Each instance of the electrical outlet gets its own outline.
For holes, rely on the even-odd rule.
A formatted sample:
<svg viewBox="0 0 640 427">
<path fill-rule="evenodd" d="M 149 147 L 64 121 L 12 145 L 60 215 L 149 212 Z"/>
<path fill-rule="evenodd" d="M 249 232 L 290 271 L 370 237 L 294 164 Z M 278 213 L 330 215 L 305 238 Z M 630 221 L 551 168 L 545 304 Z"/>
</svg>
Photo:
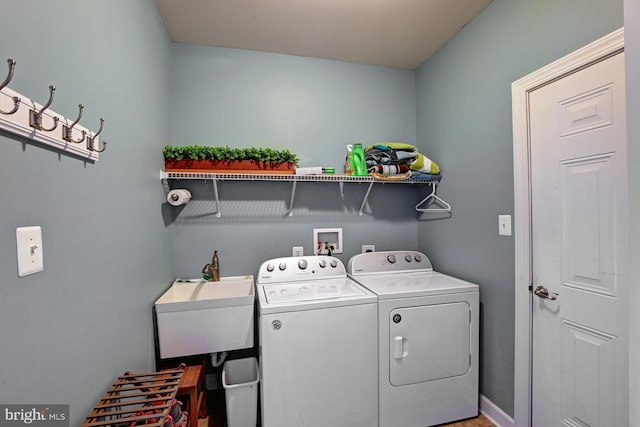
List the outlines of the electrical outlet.
<svg viewBox="0 0 640 427">
<path fill-rule="evenodd" d="M 364 253 L 375 252 L 375 245 L 362 245 L 362 253 Z"/>
<path fill-rule="evenodd" d="M 303 251 L 304 253 L 303 246 L 293 246 L 292 249 L 292 256 L 297 257 L 303 256 Z"/>
</svg>

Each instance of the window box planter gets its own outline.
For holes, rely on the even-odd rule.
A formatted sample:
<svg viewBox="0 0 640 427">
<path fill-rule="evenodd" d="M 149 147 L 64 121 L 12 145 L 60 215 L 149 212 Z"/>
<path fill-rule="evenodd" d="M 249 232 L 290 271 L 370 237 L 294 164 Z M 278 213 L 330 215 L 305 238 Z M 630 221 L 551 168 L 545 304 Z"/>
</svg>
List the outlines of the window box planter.
<svg viewBox="0 0 640 427">
<path fill-rule="evenodd" d="M 179 160 L 173 159 L 165 159 L 165 170 L 176 172 L 202 172 L 225 173 L 254 173 L 261 174 L 265 173 L 269 174 L 294 174 L 295 170 L 295 163 L 287 162 L 278 163 L 253 160 L 210 160 L 204 159 L 200 160 L 186 159 Z"/>
<path fill-rule="evenodd" d="M 222 147 L 202 146 L 189 146 L 181 147 L 167 146 L 162 150 L 165 161 L 165 170 L 175 172 L 199 172 L 257 174 L 294 174 L 298 157 L 287 150 L 275 150 L 267 148 L 231 148 L 227 146 Z"/>
</svg>

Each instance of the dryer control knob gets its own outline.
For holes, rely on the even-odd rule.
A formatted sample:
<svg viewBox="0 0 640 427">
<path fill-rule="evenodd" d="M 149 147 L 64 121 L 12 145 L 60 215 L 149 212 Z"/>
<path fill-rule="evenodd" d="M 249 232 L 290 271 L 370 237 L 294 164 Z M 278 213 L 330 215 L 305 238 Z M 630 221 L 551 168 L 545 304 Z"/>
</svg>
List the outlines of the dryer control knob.
<svg viewBox="0 0 640 427">
<path fill-rule="evenodd" d="M 411 255 L 407 255 L 406 254 L 405 259 L 407 262 L 411 262 L 412 260 L 412 259 Z"/>
<path fill-rule="evenodd" d="M 415 255 L 414 259 L 415 259 L 416 262 L 420 262 L 422 261 L 422 257 L 419 255 Z"/>
<path fill-rule="evenodd" d="M 279 268 L 282 272 L 283 271 L 286 269 L 286 263 L 283 262 L 279 264 Z"/>
<path fill-rule="evenodd" d="M 395 263 L 396 261 L 395 255 L 391 254 L 387 256 L 387 259 L 389 263 Z"/>
<path fill-rule="evenodd" d="M 323 260 L 320 260 L 319 263 L 318 263 L 321 268 L 325 268 L 326 266 L 326 262 L 323 258 Z"/>
<path fill-rule="evenodd" d="M 266 268 L 268 272 L 273 272 L 274 270 L 274 265 L 270 263 L 268 264 L 267 264 Z"/>
<path fill-rule="evenodd" d="M 298 265 L 299 269 L 304 270 L 307 268 L 308 264 L 306 260 L 302 259 L 300 261 L 299 259 Z"/>
<path fill-rule="evenodd" d="M 334 259 L 333 258 L 330 262 L 330 264 L 332 268 L 336 268 L 338 264 L 336 260 Z"/>
</svg>

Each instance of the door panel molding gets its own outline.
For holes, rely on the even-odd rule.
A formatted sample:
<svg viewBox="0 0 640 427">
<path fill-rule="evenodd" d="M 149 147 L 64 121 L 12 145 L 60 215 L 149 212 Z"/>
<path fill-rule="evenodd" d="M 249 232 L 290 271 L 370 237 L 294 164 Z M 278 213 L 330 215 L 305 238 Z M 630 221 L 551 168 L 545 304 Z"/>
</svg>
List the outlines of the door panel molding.
<svg viewBox="0 0 640 427">
<path fill-rule="evenodd" d="M 615 375 L 615 353 L 616 337 L 606 332 L 563 319 L 562 324 L 562 402 L 563 422 L 568 425 L 580 427 L 587 426 L 614 426 L 615 397 L 613 384 Z M 601 385 L 599 390 L 591 386 L 597 383 Z"/>
<path fill-rule="evenodd" d="M 532 283 L 531 252 L 531 195 L 529 115 L 528 107 L 529 95 L 534 90 L 618 53 L 624 49 L 624 30 L 622 28 L 512 83 L 513 156 L 514 166 L 514 208 L 515 222 L 514 226 L 515 258 L 515 374 L 514 422 L 519 426 L 531 426 L 531 347 L 532 301 L 529 287 Z"/>
<path fill-rule="evenodd" d="M 615 268 L 615 243 L 616 230 L 606 229 L 605 224 L 612 224 L 614 228 L 617 226 L 615 211 L 616 195 L 612 189 L 614 189 L 615 153 L 610 153 L 560 162 L 562 182 L 562 200 L 566 202 L 563 218 L 565 234 L 562 257 L 563 261 L 563 286 L 612 297 L 616 297 Z M 583 251 L 592 251 L 590 258 L 593 262 L 580 264 L 577 254 L 579 249 Z"/>
</svg>

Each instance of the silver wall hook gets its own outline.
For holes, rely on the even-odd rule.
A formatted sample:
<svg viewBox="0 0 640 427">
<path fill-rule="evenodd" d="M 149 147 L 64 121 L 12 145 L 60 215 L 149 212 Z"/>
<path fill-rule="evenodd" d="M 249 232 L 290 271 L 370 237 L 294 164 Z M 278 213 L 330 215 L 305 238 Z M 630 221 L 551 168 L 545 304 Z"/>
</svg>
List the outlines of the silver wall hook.
<svg viewBox="0 0 640 427">
<path fill-rule="evenodd" d="M 86 136 L 86 131 L 82 129 L 82 135 L 81 139 L 77 140 L 73 140 L 72 136 L 73 134 L 73 129 L 80 120 L 82 116 L 82 113 L 84 108 L 83 104 L 79 104 L 79 114 L 76 120 L 69 126 L 63 125 L 62 138 L 66 141 L 75 143 L 79 143 L 83 142 Z"/>
<path fill-rule="evenodd" d="M 15 68 L 16 62 L 15 60 L 11 59 L 7 59 L 8 66 L 9 68 L 9 72 L 7 76 L 4 81 L 0 84 L 0 90 L 7 86 L 10 82 L 12 80 Z"/>
<path fill-rule="evenodd" d="M 97 148 L 95 145 L 95 140 L 102 131 L 103 129 L 104 119 L 100 117 L 100 126 L 98 131 L 97 131 L 92 137 L 90 133 L 88 137 L 87 138 L 87 149 L 91 151 L 100 152 L 101 152 L 105 151 L 107 143 L 108 142 L 104 141 L 103 140 L 102 149 Z"/>
<path fill-rule="evenodd" d="M 2 83 L 0 83 L 0 91 L 9 84 L 13 77 L 14 72 L 16 63 L 16 61 L 12 59 L 8 59 L 7 61 L 9 69 L 8 75 Z M 10 115 L 15 113 L 19 109 L 20 101 L 21 101 L 19 97 L 14 96 L 12 99 L 14 103 L 14 107 L 12 110 L 5 112 L 0 109 L 0 114 Z"/>
<path fill-rule="evenodd" d="M 41 110 L 37 112 L 33 110 L 30 110 L 30 126 L 36 129 L 46 131 L 53 131 L 57 126 L 59 121 L 58 117 L 53 117 L 54 125 L 50 128 L 44 128 L 42 125 L 42 115 L 46 110 L 52 103 L 54 98 L 54 94 L 56 89 L 53 85 L 49 85 L 50 97 L 47 103 L 43 106 Z"/>
</svg>

